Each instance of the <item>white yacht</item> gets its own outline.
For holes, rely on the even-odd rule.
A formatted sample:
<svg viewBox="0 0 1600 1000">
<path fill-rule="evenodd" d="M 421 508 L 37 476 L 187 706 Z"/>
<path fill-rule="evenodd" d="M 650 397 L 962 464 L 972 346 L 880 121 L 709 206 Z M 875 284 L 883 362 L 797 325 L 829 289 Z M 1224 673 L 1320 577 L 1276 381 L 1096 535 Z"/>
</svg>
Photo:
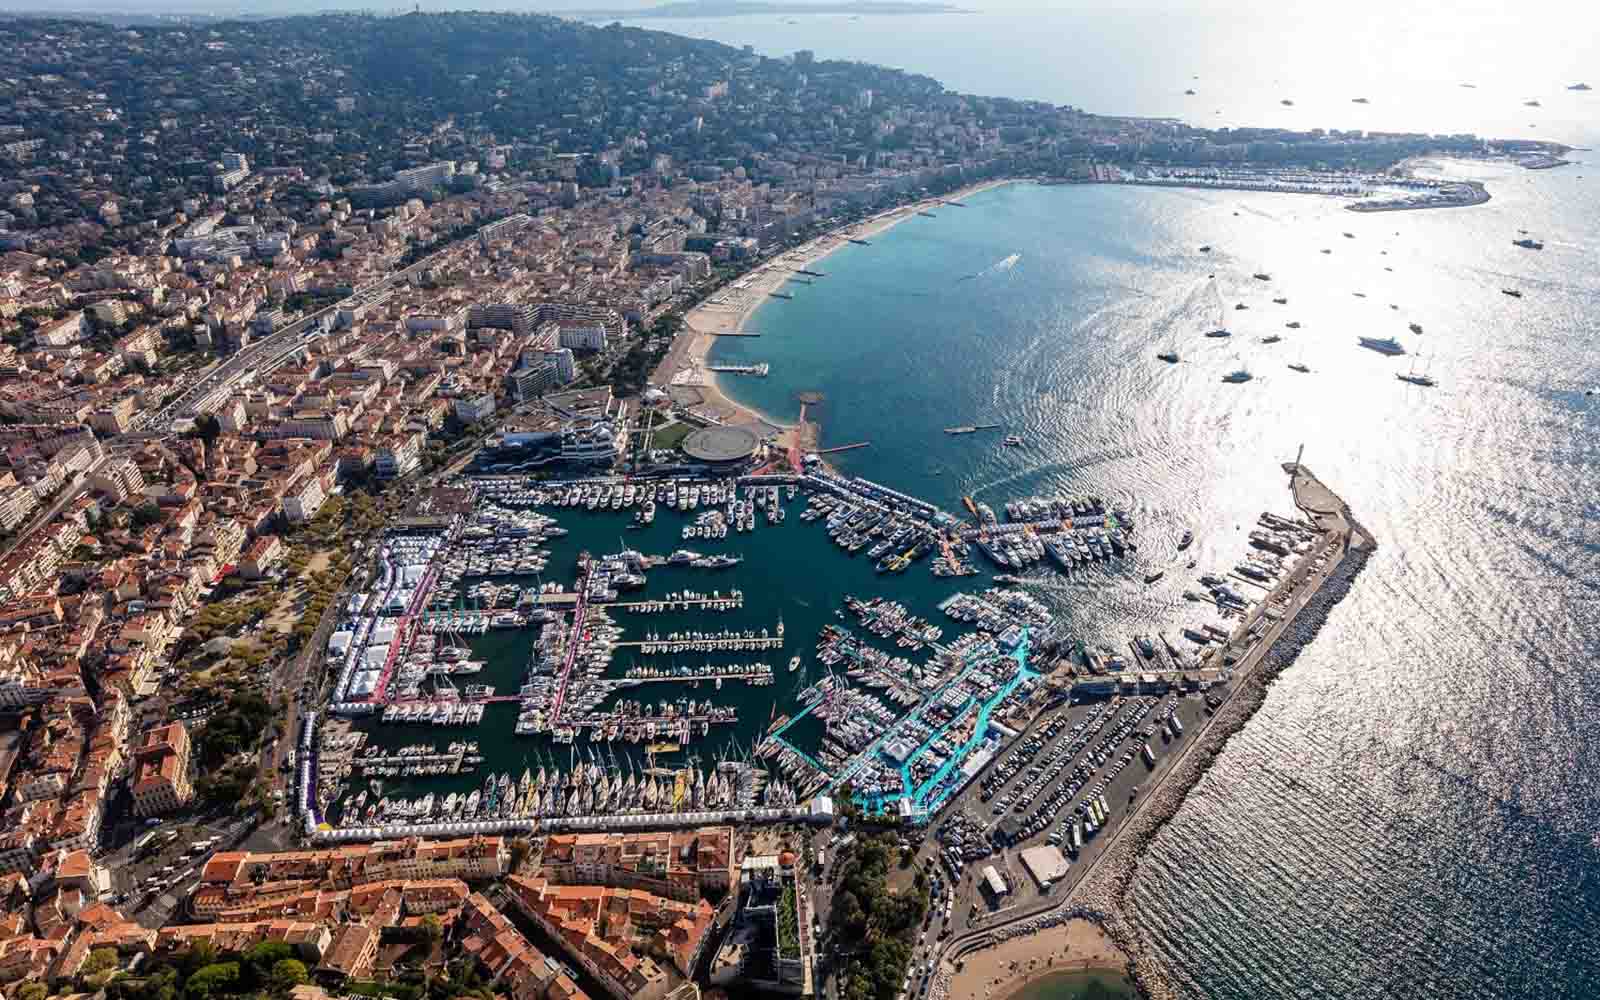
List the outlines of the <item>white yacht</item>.
<svg viewBox="0 0 1600 1000">
<path fill-rule="evenodd" d="M 1358 339 L 1360 346 L 1386 355 L 1404 355 L 1406 351 L 1403 345 L 1394 337 L 1384 338 L 1378 338 L 1362 336 Z"/>
</svg>

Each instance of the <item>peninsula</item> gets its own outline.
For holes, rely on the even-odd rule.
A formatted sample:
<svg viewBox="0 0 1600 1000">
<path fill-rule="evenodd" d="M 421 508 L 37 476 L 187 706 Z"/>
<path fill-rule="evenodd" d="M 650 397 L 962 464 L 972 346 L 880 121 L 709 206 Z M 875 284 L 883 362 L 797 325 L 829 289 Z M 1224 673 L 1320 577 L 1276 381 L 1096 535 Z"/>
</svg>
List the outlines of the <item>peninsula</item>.
<svg viewBox="0 0 1600 1000">
<path fill-rule="evenodd" d="M 819 0 L 815 2 L 783 2 L 779 0 L 687 0 L 634 9 L 588 9 L 562 12 L 568 16 L 590 19 L 599 18 L 644 19 L 711 18 L 765 15 L 856 15 L 888 16 L 963 13 L 961 8 L 944 3 L 891 0 Z"/>
<path fill-rule="evenodd" d="M 948 996 L 956 965 L 972 954 L 1014 940 L 1029 941 L 1027 955 L 1049 954 L 1060 947 L 1061 926 L 1084 920 L 1100 926 L 1116 944 L 1142 994 L 1152 1000 L 1170 1000 L 1178 995 L 1153 954 L 1128 895 L 1140 857 L 1233 734 L 1241 729 L 1263 702 L 1269 685 L 1313 639 L 1335 606 L 1346 596 L 1378 544 L 1353 515 L 1347 505 L 1303 465 L 1294 461 L 1283 466 L 1295 505 L 1319 533 L 1315 545 L 1294 571 L 1281 578 L 1256 609 L 1245 616 L 1216 653 L 1232 663 L 1233 676 L 1228 695 L 1211 703 L 1189 742 L 1163 759 L 1140 789 L 1127 817 L 1101 840 L 1095 853 L 1069 871 L 1067 878 L 1029 904 L 1008 908 L 1003 917 L 967 929 L 940 945 L 941 971 L 930 996 Z M 1093 965 L 1114 967 L 1118 962 L 1101 948 Z"/>
</svg>

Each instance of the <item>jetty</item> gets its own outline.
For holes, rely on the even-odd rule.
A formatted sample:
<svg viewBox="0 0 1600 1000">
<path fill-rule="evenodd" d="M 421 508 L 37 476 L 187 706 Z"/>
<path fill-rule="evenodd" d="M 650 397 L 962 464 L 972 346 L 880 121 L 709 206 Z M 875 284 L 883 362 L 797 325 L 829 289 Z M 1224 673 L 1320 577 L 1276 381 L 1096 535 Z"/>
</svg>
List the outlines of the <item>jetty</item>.
<svg viewBox="0 0 1600 1000">
<path fill-rule="evenodd" d="M 949 964 L 975 951 L 1077 916 L 1096 922 L 1131 959 L 1131 970 L 1141 995 L 1166 1000 L 1181 995 L 1153 955 L 1152 941 L 1128 898 L 1141 856 L 1226 744 L 1265 700 L 1267 687 L 1313 639 L 1337 603 L 1348 593 L 1378 544 L 1355 519 L 1346 504 L 1297 460 L 1283 465 L 1297 507 L 1319 533 L 1312 549 L 1273 586 L 1270 596 L 1247 611 L 1229 635 L 1206 653 L 1220 663 L 1233 656 L 1233 679 L 1215 702 L 1215 709 L 1175 751 L 1162 757 L 1125 816 L 1096 839 L 1097 852 L 1076 864 L 1043 905 L 1015 909 L 999 919 L 955 935 L 935 951 L 942 970 L 927 993 L 930 1000 L 945 1000 L 951 980 Z"/>
<path fill-rule="evenodd" d="M 871 441 L 860 442 L 818 450 L 815 454 L 822 455 L 832 454 L 870 447 Z"/>
<path fill-rule="evenodd" d="M 741 337 L 754 338 L 762 336 L 760 332 L 739 330 L 740 331 L 711 331 L 713 336 L 722 337 Z"/>
<path fill-rule="evenodd" d="M 743 374 L 764 377 L 770 373 L 770 365 L 764 362 L 752 365 L 712 365 L 706 366 L 707 370 L 718 373 Z"/>
</svg>

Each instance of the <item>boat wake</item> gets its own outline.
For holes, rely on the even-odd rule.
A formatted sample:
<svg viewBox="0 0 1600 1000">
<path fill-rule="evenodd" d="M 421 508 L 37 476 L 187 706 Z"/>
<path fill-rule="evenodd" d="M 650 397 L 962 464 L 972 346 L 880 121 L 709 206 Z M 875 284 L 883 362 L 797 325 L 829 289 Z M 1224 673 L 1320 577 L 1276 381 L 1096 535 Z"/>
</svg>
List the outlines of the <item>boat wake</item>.
<svg viewBox="0 0 1600 1000">
<path fill-rule="evenodd" d="M 987 268 L 979 272 L 964 276 L 959 281 L 973 280 L 987 276 L 1011 271 L 1021 259 L 1021 253 L 1014 253 L 1004 258 Z"/>
</svg>

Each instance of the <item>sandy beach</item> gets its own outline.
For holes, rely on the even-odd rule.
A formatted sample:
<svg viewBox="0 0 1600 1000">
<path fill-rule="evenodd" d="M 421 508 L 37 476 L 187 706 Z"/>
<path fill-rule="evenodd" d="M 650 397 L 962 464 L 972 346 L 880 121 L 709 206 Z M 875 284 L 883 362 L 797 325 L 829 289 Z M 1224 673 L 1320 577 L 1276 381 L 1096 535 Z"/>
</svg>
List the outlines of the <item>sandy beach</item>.
<svg viewBox="0 0 1600 1000">
<path fill-rule="evenodd" d="M 1015 993 L 1026 984 L 1047 975 L 1060 972 L 1102 970 L 1122 974 L 1127 966 L 1127 958 L 1095 923 L 1079 919 L 1032 934 L 1012 938 L 997 945 L 965 956 L 963 969 L 953 976 L 948 996 L 980 1000 L 1000 1000 Z"/>
<path fill-rule="evenodd" d="M 814 421 L 803 420 L 793 425 L 782 424 L 731 400 L 721 391 L 716 374 L 703 369 L 718 334 L 740 331 L 759 307 L 767 302 L 771 293 L 781 289 L 795 269 L 809 269 L 852 239 L 870 239 L 919 212 L 938 207 L 942 201 L 959 200 L 1015 181 L 1011 178 L 976 183 L 945 196 L 904 205 L 823 235 L 770 260 L 726 286 L 685 316 L 685 325 L 650 381 L 666 389 L 677 403 L 700 417 L 722 423 L 754 426 L 764 435 L 776 435 L 780 447 L 798 446 L 801 451 L 812 451 L 817 447 L 818 429 Z"/>
</svg>

